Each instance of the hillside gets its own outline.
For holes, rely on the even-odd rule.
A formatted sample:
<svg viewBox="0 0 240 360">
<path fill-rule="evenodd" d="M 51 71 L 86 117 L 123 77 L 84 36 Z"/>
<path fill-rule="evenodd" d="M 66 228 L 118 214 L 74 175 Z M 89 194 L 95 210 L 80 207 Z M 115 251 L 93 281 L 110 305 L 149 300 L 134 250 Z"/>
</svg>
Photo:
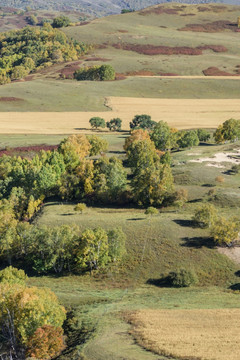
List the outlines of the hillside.
<svg viewBox="0 0 240 360">
<path fill-rule="evenodd" d="M 1 6 L 12 7 L 20 9 L 26 9 L 26 7 L 30 7 L 35 10 L 39 10 L 40 9 L 44 10 L 71 11 L 75 10 L 84 12 L 84 13 L 96 16 L 103 16 L 107 15 L 120 13 L 122 9 L 133 9 L 137 10 L 142 9 L 149 6 L 166 2 L 172 2 L 171 0 L 165 1 L 167 0 L 87 0 L 68 0 L 67 2 L 63 0 L 34 0 L 36 1 L 28 0 L 1 0 Z M 218 0 L 207 1 L 199 0 L 185 0 L 184 3 L 190 3 L 201 4 L 207 2 L 223 2 Z M 225 0 L 224 3 L 233 4 L 238 4 L 238 0 Z M 174 1 L 182 3 L 184 1 L 178 0 Z"/>
</svg>

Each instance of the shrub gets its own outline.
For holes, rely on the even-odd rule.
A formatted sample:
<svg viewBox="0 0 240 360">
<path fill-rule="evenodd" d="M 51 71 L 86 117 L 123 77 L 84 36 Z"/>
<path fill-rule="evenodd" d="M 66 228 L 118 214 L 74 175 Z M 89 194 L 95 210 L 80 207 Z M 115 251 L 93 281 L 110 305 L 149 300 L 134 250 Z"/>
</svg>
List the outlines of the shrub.
<svg viewBox="0 0 240 360">
<path fill-rule="evenodd" d="M 215 181 L 219 183 L 223 183 L 225 180 L 223 176 L 217 176 L 215 179 Z"/>
<path fill-rule="evenodd" d="M 36 359 L 42 359 L 46 360 L 51 359 L 61 353 L 65 347 L 63 333 L 63 329 L 59 327 L 54 327 L 50 325 L 44 325 L 36 330 L 32 336 L 29 340 L 27 346 L 27 355 Z"/>
<path fill-rule="evenodd" d="M 188 201 L 188 191 L 185 189 L 180 189 L 176 191 L 174 195 L 174 200 L 175 204 L 179 206 L 180 207 L 184 205 L 184 203 Z"/>
<path fill-rule="evenodd" d="M 211 235 L 213 236 L 215 244 L 221 246 L 225 245 L 230 246 L 231 246 L 235 240 L 237 240 L 239 233 L 240 227 L 238 223 L 232 220 L 228 220 L 224 217 L 220 217 L 211 228 Z"/>
<path fill-rule="evenodd" d="M 172 286 L 177 287 L 188 287 L 197 283 L 198 282 L 198 278 L 196 274 L 193 270 L 192 270 L 181 269 L 174 272 L 171 272 L 169 275 L 169 279 Z"/>
<path fill-rule="evenodd" d="M 18 269 L 11 266 L 8 267 L 4 269 L 5 270 L 0 271 L 0 283 L 17 284 L 19 284 L 24 285 L 26 281 L 28 278 L 24 271 L 22 270 L 18 270 Z"/>
<path fill-rule="evenodd" d="M 194 215 L 193 218 L 194 224 L 201 228 L 208 228 L 212 226 L 215 222 L 217 218 L 217 211 L 215 207 L 213 205 L 209 204 L 204 204 L 196 210 Z"/>
<path fill-rule="evenodd" d="M 85 203 L 79 203 L 74 207 L 74 211 L 79 212 L 82 214 L 87 208 L 87 207 Z"/>
<path fill-rule="evenodd" d="M 145 212 L 146 215 L 155 215 L 159 213 L 158 209 L 154 207 L 148 207 Z"/>
<path fill-rule="evenodd" d="M 55 28 L 57 28 L 66 27 L 70 25 L 70 19 L 67 17 L 63 15 L 58 17 L 57 17 L 53 19 L 52 27 Z"/>
</svg>

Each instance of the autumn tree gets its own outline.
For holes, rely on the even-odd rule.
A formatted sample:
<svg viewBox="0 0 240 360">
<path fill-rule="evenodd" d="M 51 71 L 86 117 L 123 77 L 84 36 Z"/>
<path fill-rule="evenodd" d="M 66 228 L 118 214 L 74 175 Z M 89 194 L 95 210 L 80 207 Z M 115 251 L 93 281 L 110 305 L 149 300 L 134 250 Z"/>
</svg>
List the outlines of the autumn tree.
<svg viewBox="0 0 240 360">
<path fill-rule="evenodd" d="M 215 244 L 221 246 L 230 246 L 232 245 L 234 241 L 238 239 L 239 235 L 240 228 L 239 223 L 233 220 L 229 220 L 223 217 L 219 217 L 215 222 L 211 228 L 211 234 L 213 237 Z"/>
<path fill-rule="evenodd" d="M 3 283 L 12 284 L 10 285 L 16 284 L 25 285 L 26 282 L 28 278 L 24 271 L 22 270 L 18 270 L 18 269 L 11 266 L 7 267 L 3 270 L 0 271 L 0 283 L 3 284 Z"/>
<path fill-rule="evenodd" d="M 90 156 L 94 156 L 99 154 L 103 152 L 103 153 L 107 151 L 108 149 L 109 144 L 108 144 L 107 140 L 104 139 L 96 135 L 87 135 L 87 138 L 89 142 L 91 147 L 90 148 Z"/>
<path fill-rule="evenodd" d="M 199 207 L 195 212 L 193 218 L 193 222 L 198 226 L 202 228 L 209 228 L 214 225 L 217 219 L 217 210 L 212 204 L 208 204 L 206 203 Z"/>
<path fill-rule="evenodd" d="M 240 137 L 240 120 L 230 119 L 228 120 L 227 120 L 221 125 L 217 128 L 213 136 L 214 136 L 214 138 L 217 143 L 221 143 L 227 141 L 233 142 L 238 140 Z"/>
<path fill-rule="evenodd" d="M 0 284 L 0 331 L 5 343 L 9 350 L 11 349 L 15 355 L 20 347 L 27 348 L 29 339 L 31 338 L 37 329 L 45 325 L 49 325 L 55 328 L 61 328 L 66 317 L 65 309 L 60 305 L 56 296 L 51 290 L 44 288 L 38 288 L 34 287 L 30 288 L 23 286 L 12 286 L 8 284 Z"/>
</svg>

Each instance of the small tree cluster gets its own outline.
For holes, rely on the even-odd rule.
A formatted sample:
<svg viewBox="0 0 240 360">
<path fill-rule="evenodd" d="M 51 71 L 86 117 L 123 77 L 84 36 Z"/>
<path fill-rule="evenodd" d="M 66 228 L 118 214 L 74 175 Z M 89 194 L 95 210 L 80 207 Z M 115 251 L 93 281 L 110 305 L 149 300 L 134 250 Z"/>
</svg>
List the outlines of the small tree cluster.
<svg viewBox="0 0 240 360">
<path fill-rule="evenodd" d="M 122 124 L 122 120 L 119 118 L 115 118 L 113 119 L 112 119 L 108 122 L 106 123 L 107 127 L 110 131 L 120 131 L 121 129 Z"/>
<path fill-rule="evenodd" d="M 228 120 L 226 120 L 223 124 L 218 127 L 213 136 L 217 144 L 218 143 L 222 143 L 228 141 L 232 142 L 237 141 L 240 137 L 240 120 L 230 119 Z"/>
<path fill-rule="evenodd" d="M 78 70 L 74 73 L 74 78 L 79 81 L 84 81 L 88 80 L 93 81 L 108 81 L 115 80 L 115 71 L 111 65 L 100 65 L 102 66 L 97 66 L 82 68 Z"/>
<path fill-rule="evenodd" d="M 69 26 L 71 21 L 70 20 L 67 16 L 61 15 L 61 16 L 54 18 L 52 23 L 52 27 L 55 28 L 60 28 Z"/>
</svg>

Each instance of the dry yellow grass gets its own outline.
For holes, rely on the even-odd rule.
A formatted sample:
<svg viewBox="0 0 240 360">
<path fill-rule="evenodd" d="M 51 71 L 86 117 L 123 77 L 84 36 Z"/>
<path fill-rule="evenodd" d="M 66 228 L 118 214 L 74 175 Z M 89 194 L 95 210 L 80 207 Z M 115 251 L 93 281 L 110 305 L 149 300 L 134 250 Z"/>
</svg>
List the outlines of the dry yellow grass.
<svg viewBox="0 0 240 360">
<path fill-rule="evenodd" d="M 122 129 L 129 129 L 129 123 L 136 114 L 147 114 L 151 115 L 153 120 L 158 121 L 163 120 L 168 122 L 170 126 L 180 129 L 193 128 L 214 128 L 224 121 L 230 118 L 240 118 L 240 103 L 239 99 L 161 99 L 139 98 L 117 97 L 111 97 L 107 99 L 108 105 L 113 111 L 99 112 L 8 112 L 0 113 L 0 133 L 18 134 L 64 134 L 84 132 L 89 128 L 89 119 L 94 116 L 98 116 L 102 117 L 107 121 L 115 117 L 119 117 L 123 120 Z"/>
<path fill-rule="evenodd" d="M 133 334 L 139 344 L 150 350 L 162 355 L 171 356 L 184 359 L 200 360 L 239 360 L 240 356 L 239 348 L 240 338 L 240 309 L 218 309 L 210 310 L 144 310 L 138 311 L 130 315 L 130 322 L 134 325 Z"/>
</svg>

